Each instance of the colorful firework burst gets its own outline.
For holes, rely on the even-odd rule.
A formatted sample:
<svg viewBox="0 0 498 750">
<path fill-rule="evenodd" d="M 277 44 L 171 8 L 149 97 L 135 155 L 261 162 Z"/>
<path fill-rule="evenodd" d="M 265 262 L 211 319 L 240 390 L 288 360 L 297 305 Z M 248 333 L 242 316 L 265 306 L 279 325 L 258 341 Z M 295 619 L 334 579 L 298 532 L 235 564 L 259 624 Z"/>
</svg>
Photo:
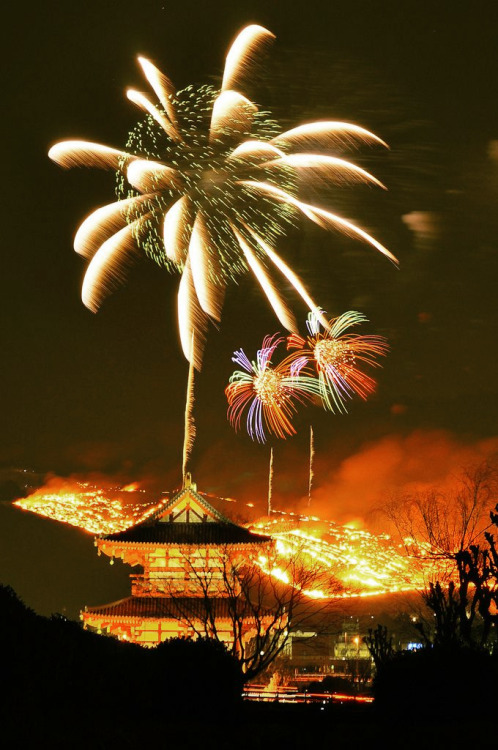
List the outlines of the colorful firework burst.
<svg viewBox="0 0 498 750">
<path fill-rule="evenodd" d="M 298 277 L 274 250 L 275 242 L 298 212 L 327 229 L 333 228 L 365 241 L 395 262 L 394 256 L 370 235 L 344 219 L 321 208 L 302 202 L 297 198 L 297 178 L 323 179 L 327 182 L 363 182 L 380 184 L 372 175 L 347 160 L 320 153 L 289 153 L 310 144 L 326 148 L 384 141 L 358 125 L 336 122 L 314 122 L 279 133 L 276 123 L 239 92 L 261 50 L 275 36 L 257 24 L 242 29 L 229 50 L 220 92 L 206 85 L 198 89 L 191 87 L 176 93 L 170 80 L 150 61 L 139 57 L 140 66 L 159 103 L 130 88 L 126 96 L 148 115 L 131 133 L 125 151 L 90 142 L 70 140 L 52 146 L 48 156 L 63 167 L 92 166 L 114 169 L 118 172 L 117 192 L 119 200 L 93 211 L 78 229 L 74 243 L 75 250 L 89 260 L 82 291 L 83 303 L 95 312 L 107 294 L 123 281 L 139 246 L 160 264 L 181 273 L 178 297 L 178 318 L 183 354 L 199 368 L 209 319 L 219 322 L 226 285 L 240 273 L 252 270 L 282 325 L 289 331 L 297 331 L 295 319 L 265 266 L 271 265 L 282 274 L 319 318 L 321 313 Z"/>
<path fill-rule="evenodd" d="M 308 375 L 306 366 L 300 366 L 298 373 L 293 367 L 289 357 L 273 367 L 271 360 L 276 349 L 284 340 L 278 333 L 265 338 L 255 361 L 250 361 L 242 349 L 235 352 L 232 360 L 243 368 L 234 372 L 225 391 L 228 402 L 228 417 L 231 424 L 236 430 L 240 429 L 243 414 L 247 410 L 246 424 L 248 433 L 252 439 L 262 443 L 266 442 L 266 432 L 281 438 L 285 438 L 296 433 L 291 421 L 297 410 L 297 405 L 309 403 L 320 394 L 318 380 Z"/>
<path fill-rule="evenodd" d="M 356 394 L 364 399 L 375 390 L 375 380 L 360 369 L 361 364 L 372 366 L 380 366 L 374 357 L 385 355 L 388 350 L 387 342 L 381 336 L 344 333 L 351 327 L 366 321 L 366 317 L 359 312 L 349 311 L 330 321 L 323 331 L 317 315 L 312 312 L 308 314 L 307 326 L 309 334 L 305 339 L 297 334 L 291 334 L 287 339 L 287 348 L 293 350 L 289 357 L 295 373 L 299 373 L 301 369 L 313 364 L 318 377 L 319 391 L 324 407 L 331 411 L 346 412 L 345 401 Z"/>
</svg>

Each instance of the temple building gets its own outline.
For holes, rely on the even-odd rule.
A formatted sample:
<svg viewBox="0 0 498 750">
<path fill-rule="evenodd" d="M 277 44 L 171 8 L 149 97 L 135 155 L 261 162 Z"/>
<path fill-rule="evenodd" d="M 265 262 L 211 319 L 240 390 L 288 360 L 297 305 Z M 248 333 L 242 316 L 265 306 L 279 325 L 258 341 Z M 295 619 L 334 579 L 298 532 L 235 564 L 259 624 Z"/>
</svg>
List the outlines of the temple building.
<svg viewBox="0 0 498 750">
<path fill-rule="evenodd" d="M 187 475 L 183 488 L 145 521 L 121 532 L 99 537 L 95 541 L 99 554 L 109 555 L 112 563 L 116 557 L 137 569 L 131 576 L 131 596 L 113 603 L 85 608 L 81 615 L 84 627 L 146 646 L 154 646 L 171 637 L 216 634 L 217 639 L 233 644 L 237 629 L 241 629 L 243 640 L 251 638 L 255 623 L 246 599 L 240 595 L 240 579 L 236 573 L 259 557 L 268 555 L 273 544 L 269 537 L 257 535 L 227 519 L 210 504 Z"/>
</svg>

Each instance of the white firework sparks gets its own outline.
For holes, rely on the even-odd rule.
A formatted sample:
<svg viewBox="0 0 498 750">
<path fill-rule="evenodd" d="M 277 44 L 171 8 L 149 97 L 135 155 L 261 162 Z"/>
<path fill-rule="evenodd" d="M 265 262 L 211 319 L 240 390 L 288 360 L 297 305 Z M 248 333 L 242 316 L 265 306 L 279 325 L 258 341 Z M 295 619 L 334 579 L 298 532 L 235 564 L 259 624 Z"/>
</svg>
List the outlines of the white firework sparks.
<svg viewBox="0 0 498 750">
<path fill-rule="evenodd" d="M 394 256 L 374 238 L 350 222 L 322 208 L 299 201 L 296 184 L 303 178 L 338 183 L 361 182 L 380 186 L 377 178 L 350 162 L 319 150 L 360 143 L 386 145 L 375 135 L 356 125 L 332 121 L 308 123 L 279 134 L 277 124 L 240 92 L 255 60 L 275 35 L 259 25 L 250 25 L 239 33 L 228 52 L 220 91 L 208 86 L 176 92 L 172 83 L 152 62 L 140 57 L 139 65 L 158 102 L 131 88 L 126 97 L 148 116 L 132 131 L 125 151 L 86 141 L 70 140 L 55 144 L 48 155 L 63 167 L 94 166 L 118 171 L 118 201 L 96 209 L 81 225 L 74 240 L 75 250 L 89 260 L 82 291 L 83 303 L 95 312 L 108 293 L 121 283 L 140 246 L 160 264 L 182 274 L 178 296 L 178 319 L 181 343 L 186 358 L 200 368 L 208 322 L 220 320 L 226 285 L 243 272 L 252 271 L 282 325 L 291 332 L 297 332 L 296 320 L 278 290 L 269 268 L 283 276 L 310 309 L 319 315 L 319 309 L 296 274 L 276 252 L 273 246 L 299 212 L 326 229 L 336 229 L 366 242 L 395 262 Z M 319 152 L 303 153 L 302 148 L 317 145 Z"/>
</svg>

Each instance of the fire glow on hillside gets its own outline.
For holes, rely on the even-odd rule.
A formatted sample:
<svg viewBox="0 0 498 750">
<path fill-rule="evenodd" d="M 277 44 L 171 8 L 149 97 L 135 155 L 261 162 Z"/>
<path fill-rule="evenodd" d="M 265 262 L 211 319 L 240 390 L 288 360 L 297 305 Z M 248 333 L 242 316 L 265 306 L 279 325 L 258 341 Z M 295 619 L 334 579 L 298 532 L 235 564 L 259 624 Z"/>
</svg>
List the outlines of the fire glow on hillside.
<svg viewBox="0 0 498 750">
<path fill-rule="evenodd" d="M 45 487 L 22 499 L 17 500 L 14 505 L 42 516 L 77 527 L 91 534 L 102 535 L 118 532 L 143 521 L 157 509 L 158 502 L 137 502 L 135 495 L 140 490 L 136 483 L 120 487 L 102 489 L 85 482 L 74 481 L 55 488 Z"/>
<path fill-rule="evenodd" d="M 284 559 L 300 553 L 312 563 L 329 570 L 332 578 L 340 583 L 341 594 L 336 591 L 332 596 L 369 596 L 398 591 L 409 591 L 424 587 L 425 566 L 420 566 L 420 561 L 409 557 L 394 545 L 387 534 L 376 535 L 369 532 L 317 518 L 279 511 L 273 511 L 272 516 L 258 521 L 251 527 L 253 531 L 271 536 L 276 540 L 277 551 Z M 316 591 L 311 594 L 314 598 L 329 598 L 323 592 Z"/>
<path fill-rule="evenodd" d="M 320 591 L 307 592 L 314 598 L 348 597 L 377 595 L 397 591 L 410 591 L 424 586 L 424 567 L 393 544 L 387 534 L 376 535 L 369 532 L 313 517 L 275 510 L 270 517 L 261 518 L 250 525 L 252 531 L 270 536 L 276 540 L 277 552 L 283 561 L 298 553 L 312 565 L 318 564 L 330 572 L 333 593 Z M 148 499 L 137 484 L 101 489 L 84 482 L 71 482 L 51 491 L 46 486 L 28 497 L 16 501 L 15 505 L 23 509 L 76 527 L 95 535 L 104 535 L 118 532 L 145 521 L 171 498 L 167 492 L 160 501 Z M 278 577 L 278 566 L 270 572 Z"/>
</svg>

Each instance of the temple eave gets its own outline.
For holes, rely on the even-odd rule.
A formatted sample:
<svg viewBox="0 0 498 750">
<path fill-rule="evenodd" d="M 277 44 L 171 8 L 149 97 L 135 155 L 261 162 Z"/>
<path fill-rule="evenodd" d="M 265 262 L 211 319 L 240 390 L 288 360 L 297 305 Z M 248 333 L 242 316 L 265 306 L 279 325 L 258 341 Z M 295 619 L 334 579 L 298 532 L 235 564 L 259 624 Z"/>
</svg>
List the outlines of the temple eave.
<svg viewBox="0 0 498 750">
<path fill-rule="evenodd" d="M 209 632 L 214 618 L 217 632 L 226 643 L 234 642 L 234 624 L 243 620 L 244 637 L 249 637 L 257 619 L 249 602 L 240 597 L 240 584 L 236 574 L 227 591 L 224 572 L 228 571 L 229 577 L 248 562 L 252 563 L 273 543 L 270 537 L 257 534 L 229 520 L 216 510 L 198 492 L 192 482 L 160 507 L 156 513 L 144 522 L 120 532 L 98 537 L 94 540 L 99 553 L 108 556 L 112 565 L 115 557 L 132 566 L 141 566 L 142 572 L 131 575 L 132 587 L 131 597 L 100 606 L 87 607 L 81 614 L 84 627 L 147 646 L 153 646 L 173 637 L 190 637 Z"/>
</svg>

